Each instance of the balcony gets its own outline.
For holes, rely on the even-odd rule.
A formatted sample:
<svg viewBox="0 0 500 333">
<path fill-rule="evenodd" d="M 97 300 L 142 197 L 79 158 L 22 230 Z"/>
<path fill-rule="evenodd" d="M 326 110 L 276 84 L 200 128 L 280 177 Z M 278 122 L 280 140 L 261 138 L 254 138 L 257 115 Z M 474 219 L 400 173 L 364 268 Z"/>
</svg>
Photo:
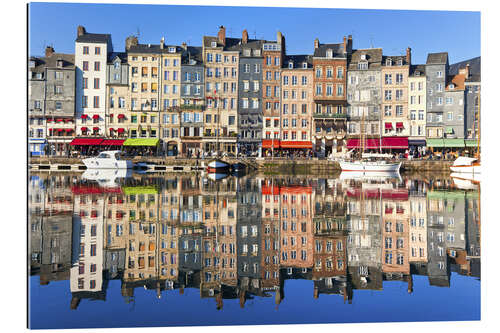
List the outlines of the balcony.
<svg viewBox="0 0 500 333">
<path fill-rule="evenodd" d="M 344 113 L 339 114 L 335 113 L 327 114 L 323 114 L 316 113 L 312 115 L 314 119 L 346 119 L 347 117 L 348 116 Z"/>
</svg>

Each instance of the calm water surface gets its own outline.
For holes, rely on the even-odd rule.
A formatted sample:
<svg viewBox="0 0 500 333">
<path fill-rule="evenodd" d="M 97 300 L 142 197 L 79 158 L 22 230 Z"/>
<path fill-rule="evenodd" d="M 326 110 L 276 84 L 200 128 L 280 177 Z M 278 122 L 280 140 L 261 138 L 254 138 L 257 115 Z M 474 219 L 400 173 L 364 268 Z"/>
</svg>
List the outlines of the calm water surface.
<svg viewBox="0 0 500 333">
<path fill-rule="evenodd" d="M 232 176 L 216 181 L 202 175 L 148 175 L 86 172 L 82 173 L 30 173 L 29 178 L 29 324 L 31 328 L 71 328 L 306 323 L 384 322 L 393 321 L 480 320 L 480 208 L 478 186 L 446 175 L 404 175 L 400 177 L 288 176 L 251 175 L 240 177 Z"/>
</svg>

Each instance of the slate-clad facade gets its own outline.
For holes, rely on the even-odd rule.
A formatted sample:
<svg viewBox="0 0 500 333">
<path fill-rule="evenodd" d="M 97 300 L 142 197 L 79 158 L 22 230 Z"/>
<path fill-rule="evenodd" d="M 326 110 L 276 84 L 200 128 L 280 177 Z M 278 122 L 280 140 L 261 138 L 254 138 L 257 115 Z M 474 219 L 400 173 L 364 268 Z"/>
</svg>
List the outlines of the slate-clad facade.
<svg viewBox="0 0 500 333">
<path fill-rule="evenodd" d="M 447 51 L 440 53 L 429 53 L 427 58 L 426 65 L 427 91 L 427 103 L 426 116 L 427 114 L 426 127 L 427 131 L 426 136 L 428 138 L 443 138 L 444 122 L 443 124 L 444 100 L 444 93 L 449 64 Z"/>
</svg>

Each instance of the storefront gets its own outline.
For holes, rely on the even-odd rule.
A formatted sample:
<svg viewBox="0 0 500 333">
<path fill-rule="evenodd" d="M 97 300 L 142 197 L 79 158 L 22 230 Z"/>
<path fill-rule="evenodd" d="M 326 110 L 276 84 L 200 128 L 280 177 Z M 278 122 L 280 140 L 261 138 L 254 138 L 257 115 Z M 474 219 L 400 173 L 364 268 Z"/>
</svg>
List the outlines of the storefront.
<svg viewBox="0 0 500 333">
<path fill-rule="evenodd" d="M 312 153 L 312 142 L 308 141 L 281 141 L 280 144 L 280 148 L 290 156 L 291 155 L 299 156 L 304 157 L 310 156 Z"/>
<path fill-rule="evenodd" d="M 159 150 L 159 138 L 127 138 L 123 143 L 123 149 L 128 155 L 133 156 L 158 156 Z"/>
<path fill-rule="evenodd" d="M 45 155 L 45 152 L 47 143 L 46 139 L 42 138 L 29 138 L 29 143 L 28 141 L 29 146 L 29 150 L 30 156 L 40 156 Z"/>
<path fill-rule="evenodd" d="M 381 151 L 385 153 L 402 152 L 408 149 L 408 137 L 384 137 L 382 138 L 374 138 L 364 139 L 364 143 L 359 139 L 348 139 L 347 144 L 347 148 L 350 149 L 356 148 L 357 149 L 365 149 L 365 151 L 370 151 L 375 152 L 375 150 Z"/>
<path fill-rule="evenodd" d="M 466 140 L 462 139 L 450 139 L 427 139 L 426 141 L 427 145 L 433 153 L 438 153 L 438 155 L 445 154 L 451 154 L 457 156 L 462 154 L 468 152 L 473 149 L 472 145 L 476 142 L 469 142 L 470 146 L 466 146 Z"/>
<path fill-rule="evenodd" d="M 71 150 L 72 150 L 71 155 L 77 155 L 79 154 L 85 156 L 94 156 L 103 149 L 100 145 L 104 140 L 103 138 L 75 138 L 70 142 Z"/>
<path fill-rule="evenodd" d="M 262 140 L 262 156 L 265 157 L 278 156 L 280 152 L 279 153 L 280 143 L 281 141 L 278 139 L 266 139 Z"/>
</svg>

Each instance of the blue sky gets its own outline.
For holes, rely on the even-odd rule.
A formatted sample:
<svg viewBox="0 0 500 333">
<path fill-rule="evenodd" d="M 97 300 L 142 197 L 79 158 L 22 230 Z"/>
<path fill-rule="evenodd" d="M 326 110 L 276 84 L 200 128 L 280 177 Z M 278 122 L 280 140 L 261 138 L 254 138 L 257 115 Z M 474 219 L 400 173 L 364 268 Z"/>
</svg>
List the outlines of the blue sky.
<svg viewBox="0 0 500 333">
<path fill-rule="evenodd" d="M 194 46 L 201 46 L 202 35 L 216 35 L 219 25 L 226 26 L 227 36 L 240 38 L 243 28 L 248 30 L 250 38 L 254 37 L 275 40 L 278 29 L 286 36 L 287 54 L 309 54 L 313 52 L 314 39 L 318 37 L 321 43 L 340 43 L 345 35 L 352 34 L 354 48 L 382 47 L 385 55 L 403 55 L 407 46 L 412 47 L 412 63 L 425 63 L 427 53 L 448 51 L 450 63 L 469 59 L 480 55 L 480 12 L 383 10 L 292 8 L 234 7 L 151 5 L 135 5 L 56 3 L 32 3 L 30 9 L 30 37 L 29 46 L 31 55 L 42 55 L 45 45 L 52 44 L 57 52 L 73 53 L 76 28 L 79 24 L 84 26 L 88 32 L 111 34 L 115 51 L 123 51 L 125 37 L 140 32 L 139 42 L 157 44 L 164 35 L 168 44 L 180 44 L 185 41 Z"/>
</svg>

